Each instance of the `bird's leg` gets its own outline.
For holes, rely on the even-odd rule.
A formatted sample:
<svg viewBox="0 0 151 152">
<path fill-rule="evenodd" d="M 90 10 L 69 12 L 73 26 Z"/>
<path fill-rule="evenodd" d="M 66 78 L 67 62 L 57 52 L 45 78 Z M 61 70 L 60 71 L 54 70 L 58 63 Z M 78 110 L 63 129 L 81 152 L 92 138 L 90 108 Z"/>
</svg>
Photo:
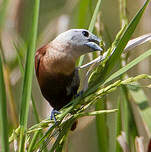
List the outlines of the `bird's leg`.
<svg viewBox="0 0 151 152">
<path fill-rule="evenodd" d="M 55 121 L 55 124 L 57 122 L 56 118 L 56 114 L 60 114 L 60 112 L 54 109 L 51 111 L 51 114 L 50 119 Z"/>
</svg>

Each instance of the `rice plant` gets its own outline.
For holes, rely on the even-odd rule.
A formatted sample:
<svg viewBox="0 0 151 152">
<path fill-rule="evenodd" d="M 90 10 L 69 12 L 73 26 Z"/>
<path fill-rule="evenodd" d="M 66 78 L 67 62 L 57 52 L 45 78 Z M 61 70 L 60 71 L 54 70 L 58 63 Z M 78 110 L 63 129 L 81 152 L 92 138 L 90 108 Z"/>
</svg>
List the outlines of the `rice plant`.
<svg viewBox="0 0 151 152">
<path fill-rule="evenodd" d="M 0 151 L 9 152 L 9 151 L 22 152 L 42 151 L 46 152 L 77 151 L 122 152 L 151 152 L 151 127 L 150 118 L 151 114 L 150 97 L 150 81 L 151 79 L 150 70 L 146 70 L 150 64 L 143 65 L 144 61 L 149 61 L 149 57 L 151 53 L 150 45 L 151 35 L 149 31 L 144 34 L 140 33 L 138 27 L 142 30 L 140 26 L 144 22 L 149 25 L 151 22 L 149 18 L 145 17 L 145 12 L 149 14 L 148 9 L 150 6 L 150 0 L 146 0 L 135 8 L 135 11 L 130 11 L 136 3 L 126 0 L 111 1 L 95 0 L 75 0 L 71 1 L 67 0 L 50 1 L 30 0 L 17 2 L 17 0 L 12 1 L 3 0 L 0 4 L 0 95 L 0 134 L 1 138 Z M 79 90 L 84 89 L 82 95 L 76 97 L 68 104 L 60 110 L 56 117 L 57 123 L 53 120 L 50 120 L 50 110 L 49 106 L 41 94 L 35 77 L 34 60 L 36 49 L 49 42 L 62 32 L 70 28 L 82 28 L 94 33 L 101 39 L 100 46 L 104 52 L 91 53 L 81 56 L 76 63 L 80 73 L 80 77 L 81 85 Z M 78 120 L 77 128 L 71 132 L 71 126 Z M 135 49 L 146 51 L 137 53 Z M 140 70 L 138 65 L 142 65 L 143 69 Z M 109 16 L 106 11 L 110 11 Z"/>
</svg>

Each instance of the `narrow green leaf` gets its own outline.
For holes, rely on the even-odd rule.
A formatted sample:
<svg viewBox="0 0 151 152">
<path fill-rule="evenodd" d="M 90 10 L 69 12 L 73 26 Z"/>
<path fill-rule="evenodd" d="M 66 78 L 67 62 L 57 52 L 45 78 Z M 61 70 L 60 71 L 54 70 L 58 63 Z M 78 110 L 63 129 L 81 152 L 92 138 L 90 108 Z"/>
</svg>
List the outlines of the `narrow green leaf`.
<svg viewBox="0 0 151 152">
<path fill-rule="evenodd" d="M 101 0 L 98 0 L 97 4 L 92 17 L 88 30 L 91 32 L 93 32 L 94 27 L 96 20 L 99 10 L 101 4 Z M 84 55 L 82 55 L 79 60 L 79 62 L 78 66 L 81 66 L 83 62 L 84 58 Z"/>
<path fill-rule="evenodd" d="M 109 142 L 108 137 L 108 129 L 106 119 L 106 114 L 99 114 L 101 115 L 97 115 L 96 118 L 96 127 L 97 131 L 98 145 L 99 151 L 104 152 L 108 152 L 109 148 L 108 150 L 109 147 L 108 146 Z M 96 108 L 94 109 L 98 110 L 102 110 L 106 109 L 106 105 L 103 99 L 99 99 L 99 100 L 96 104 Z"/>
<path fill-rule="evenodd" d="M 56 126 L 56 124 L 54 125 L 48 129 L 48 130 L 41 138 L 37 143 L 38 144 L 34 145 L 33 150 L 34 150 L 40 147 L 40 145 L 44 144 L 43 145 L 45 146 L 45 140 L 49 138 L 50 138 L 51 134 L 53 130 Z M 46 147 L 44 147 L 44 148 L 45 148 Z"/>
<path fill-rule="evenodd" d="M 21 54 L 20 56 L 19 51 L 17 46 L 14 42 L 14 46 L 16 50 L 17 56 L 17 58 L 19 66 L 22 76 L 24 76 L 24 69 L 23 65 L 21 61 L 22 59 L 21 58 Z M 36 106 L 34 98 L 32 94 L 31 95 L 31 99 L 34 113 L 35 118 L 37 123 L 41 122 L 40 121 Z"/>
<path fill-rule="evenodd" d="M 96 20 L 99 10 L 101 4 L 101 0 L 98 0 L 97 4 L 92 17 L 88 30 L 91 32 L 93 32 L 94 27 Z"/>
<path fill-rule="evenodd" d="M 8 137 L 8 128 L 7 115 L 7 111 L 6 96 L 4 80 L 3 70 L 2 59 L 4 60 L 4 55 L 2 49 L 2 44 L 0 40 L 0 48 L 2 52 L 0 52 L 0 122 L 1 121 L 0 125 L 1 133 L 2 151 L 4 151 L 9 152 Z M 0 35 L 1 37 L 1 32 L 3 28 L 4 22 L 5 24 L 6 13 L 9 1 L 10 0 L 4 0 L 1 2 L 0 15 Z M 2 55 L 3 58 L 1 58 Z"/>
<path fill-rule="evenodd" d="M 100 74 L 98 74 L 98 78 L 96 79 L 96 83 L 94 84 L 98 83 L 102 83 L 108 76 L 110 72 L 111 73 L 113 68 L 117 62 L 118 59 L 120 58 L 121 54 L 126 46 L 126 45 L 130 39 L 136 28 L 136 27 L 138 24 L 143 14 L 145 9 L 150 1 L 151 0 L 146 0 L 146 1 L 143 6 L 138 12 L 135 16 L 131 21 L 125 31 L 118 43 L 113 54 L 107 62 L 104 68 L 102 69 Z"/>
<path fill-rule="evenodd" d="M 35 0 L 35 3 L 33 13 L 34 13 L 33 18 L 32 28 L 30 36 L 31 42 L 30 40 L 29 48 L 27 52 L 26 63 L 25 69 L 24 80 L 22 96 L 21 108 L 20 121 L 21 126 L 24 126 L 26 129 L 27 123 L 28 113 L 29 107 L 29 103 L 31 95 L 32 78 L 34 65 L 34 57 L 36 46 L 37 31 L 38 25 L 39 8 L 40 0 Z"/>
<path fill-rule="evenodd" d="M 7 152 L 9 152 L 8 137 L 8 128 L 7 115 L 7 111 L 6 96 L 5 87 L 3 75 L 3 69 L 2 65 L 1 58 L 0 56 L 0 118 L 1 124 L 0 122 L 1 128 L 0 126 L 1 132 L 1 137 L 2 147 L 2 151 Z"/>
<path fill-rule="evenodd" d="M 88 11 L 90 0 L 80 0 L 78 6 L 79 8 L 78 13 L 79 11 L 78 16 L 78 24 L 77 22 L 78 26 L 77 24 L 78 28 L 84 28 L 86 26 L 86 22 Z"/>
<path fill-rule="evenodd" d="M 116 130 L 116 139 L 118 137 L 120 134 L 122 130 L 122 125 L 121 118 L 122 120 L 121 113 L 121 103 L 119 99 L 117 106 L 118 106 L 117 119 L 116 123 L 117 122 Z M 117 139 L 116 140 L 116 152 L 122 152 L 122 150 L 117 140 Z"/>
<path fill-rule="evenodd" d="M 145 52 L 135 59 L 129 63 L 124 67 L 119 70 L 111 75 L 104 83 L 105 84 L 109 82 L 123 74 L 136 65 L 142 61 L 146 58 L 150 56 L 151 54 L 151 49 Z"/>
<path fill-rule="evenodd" d="M 130 39 L 136 28 L 136 27 L 138 24 L 146 8 L 150 1 L 151 0 L 146 0 L 146 1 L 143 6 L 138 12 L 136 15 L 129 24 L 122 37 L 121 38 L 121 39 L 117 45 L 117 47 L 116 47 L 114 52 L 110 59 L 108 61 L 105 67 L 104 68 L 103 73 L 105 78 L 108 74 L 109 74 L 115 65 L 115 64 L 117 60 L 120 56 L 124 49 L 126 45 Z"/>
<path fill-rule="evenodd" d="M 6 18 L 5 16 L 6 16 L 6 11 L 7 11 L 7 8 L 9 3 L 9 0 L 4 0 L 1 2 L 1 9 L 0 9 L 0 31 L 2 28 L 4 24 L 5 21 L 5 18 Z M 1 31 L 0 32 L 1 32 Z"/>
<path fill-rule="evenodd" d="M 33 139 L 32 139 L 27 152 L 32 152 L 35 144 L 36 144 L 37 139 L 41 132 L 39 131 L 35 132 L 35 133 L 33 137 Z"/>
<path fill-rule="evenodd" d="M 149 102 L 145 94 L 144 95 L 144 91 L 139 87 L 135 86 L 128 86 L 128 87 L 130 94 L 132 97 L 135 103 L 135 110 L 138 111 L 138 112 L 141 117 L 144 127 L 144 128 L 146 131 L 148 135 L 148 137 L 150 137 L 151 131 L 151 125 L 150 121 L 151 115 L 151 107 L 149 106 Z M 138 83 L 135 84 L 138 85 Z M 149 130 L 149 135 L 148 133 Z"/>
<path fill-rule="evenodd" d="M 106 114 L 110 113 L 117 112 L 117 109 L 113 109 L 109 110 L 101 110 L 90 112 L 86 112 L 78 113 L 77 116 L 78 117 L 90 116 L 94 116 L 102 114 Z"/>
<path fill-rule="evenodd" d="M 24 78 L 23 88 L 21 104 L 20 122 L 21 130 L 20 141 L 21 139 L 20 143 L 19 152 L 24 151 L 24 132 L 27 126 L 28 113 L 29 109 L 29 103 L 31 95 L 32 79 L 34 64 L 34 57 L 36 46 L 37 30 L 38 26 L 38 22 L 39 10 L 40 0 L 35 0 L 34 3 L 33 16 L 33 20 L 31 28 L 31 31 L 29 37 L 30 37 L 30 41 L 29 48 L 27 52 L 26 61 L 25 71 Z"/>
<path fill-rule="evenodd" d="M 130 140 L 129 127 L 129 112 L 128 103 L 127 92 L 125 86 L 122 86 L 120 90 L 122 104 L 121 102 L 122 113 L 121 111 L 122 117 L 123 122 L 122 120 L 123 126 L 123 128 L 122 128 L 126 135 L 127 144 L 129 145 L 130 141 L 129 138 Z"/>
<path fill-rule="evenodd" d="M 50 152 L 54 152 L 56 148 L 57 150 L 59 148 L 59 144 L 60 142 L 67 133 L 69 130 L 69 129 L 73 123 L 74 121 L 75 120 L 71 118 L 70 120 L 69 118 L 68 122 L 67 120 L 63 127 L 60 133 L 59 134 L 59 135 L 56 140 L 51 149 Z"/>
</svg>

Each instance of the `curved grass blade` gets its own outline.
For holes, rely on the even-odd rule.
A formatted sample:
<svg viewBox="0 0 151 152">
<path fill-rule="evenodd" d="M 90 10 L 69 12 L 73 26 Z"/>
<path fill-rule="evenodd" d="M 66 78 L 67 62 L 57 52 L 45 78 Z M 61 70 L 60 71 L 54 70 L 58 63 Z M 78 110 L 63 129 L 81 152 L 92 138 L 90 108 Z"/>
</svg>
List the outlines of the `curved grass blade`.
<svg viewBox="0 0 151 152">
<path fill-rule="evenodd" d="M 151 0 L 146 0 L 146 1 L 143 6 L 138 12 L 136 15 L 129 24 L 122 37 L 121 36 L 121 40 L 118 42 L 117 47 L 116 47 L 114 52 L 110 59 L 105 66 L 103 71 L 104 75 L 104 77 L 108 77 L 107 76 L 111 71 L 115 64 L 117 60 L 120 56 L 124 49 L 130 39 L 136 28 L 136 27 L 138 24 L 146 8 L 150 1 Z"/>
<path fill-rule="evenodd" d="M 146 0 L 143 6 L 138 12 L 135 16 L 131 21 L 126 29 L 124 33 L 121 37 L 121 38 L 117 44 L 116 48 L 115 49 L 113 54 L 107 62 L 103 69 L 102 68 L 101 73 L 97 74 L 98 75 L 95 79 L 94 85 L 95 84 L 99 84 L 99 85 L 103 83 L 104 80 L 108 77 L 109 73 L 111 73 L 112 70 L 115 65 L 117 60 L 120 58 L 121 54 L 126 46 L 131 37 L 135 30 L 146 8 L 150 1 L 151 0 Z"/>
<path fill-rule="evenodd" d="M 124 50 L 124 53 L 126 53 L 132 49 L 147 42 L 151 41 L 151 33 L 149 33 L 144 35 L 143 35 L 133 39 L 129 41 Z M 95 63 L 96 64 L 101 62 L 106 58 L 107 54 L 106 52 L 101 56 L 100 56 L 93 60 L 88 63 L 85 64 L 78 67 L 76 68 L 80 69 L 83 69 L 88 67 Z"/>
<path fill-rule="evenodd" d="M 73 123 L 74 122 L 74 118 L 69 118 L 71 119 L 67 120 L 63 126 L 62 130 L 61 130 L 59 135 L 56 140 L 51 149 L 50 152 L 55 152 L 53 151 L 59 147 L 59 144 L 60 142 L 67 133 L 69 130 L 69 129 Z"/>
<path fill-rule="evenodd" d="M 38 142 L 34 147 L 33 150 L 34 148 L 34 150 L 39 148 L 41 144 L 45 144 L 46 141 L 47 143 L 47 138 L 51 138 L 51 134 L 54 129 L 56 126 L 57 125 L 52 125 L 54 126 L 51 126 L 48 130 Z"/>
<path fill-rule="evenodd" d="M 46 149 L 48 145 L 51 141 L 51 140 L 59 135 L 59 131 L 60 130 L 56 131 L 52 134 L 49 135 L 44 141 L 39 151 L 40 152 L 41 152 Z"/>
<path fill-rule="evenodd" d="M 124 50 L 124 52 L 130 51 L 129 50 L 134 48 L 149 41 L 151 41 L 151 33 L 147 33 L 149 34 L 146 34 L 136 38 L 129 41 Z"/>
<path fill-rule="evenodd" d="M 124 67 L 119 70 L 111 75 L 103 84 L 106 84 L 116 78 L 123 74 L 136 65 L 142 61 L 146 58 L 150 56 L 151 54 L 151 49 L 147 51 L 135 59 L 129 63 Z"/>
</svg>

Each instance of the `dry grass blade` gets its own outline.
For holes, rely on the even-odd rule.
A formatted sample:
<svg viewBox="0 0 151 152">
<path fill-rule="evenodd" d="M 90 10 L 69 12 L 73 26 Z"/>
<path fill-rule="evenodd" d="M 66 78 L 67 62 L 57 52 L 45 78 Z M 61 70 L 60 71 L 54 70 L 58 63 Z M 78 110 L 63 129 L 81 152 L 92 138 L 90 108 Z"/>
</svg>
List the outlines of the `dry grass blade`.
<svg viewBox="0 0 151 152">
<path fill-rule="evenodd" d="M 136 137 L 135 139 L 135 143 L 136 151 L 139 152 L 145 152 L 144 147 L 143 141 L 143 137 Z"/>
<path fill-rule="evenodd" d="M 130 150 L 127 143 L 126 136 L 125 132 L 122 131 L 120 136 L 117 137 L 117 139 L 119 143 L 120 144 L 123 151 L 124 152 L 130 152 Z"/>
<path fill-rule="evenodd" d="M 147 42 L 151 41 L 151 33 L 150 33 L 143 35 L 134 39 L 129 41 L 124 50 L 124 52 L 128 52 L 127 51 L 136 47 Z"/>
</svg>

